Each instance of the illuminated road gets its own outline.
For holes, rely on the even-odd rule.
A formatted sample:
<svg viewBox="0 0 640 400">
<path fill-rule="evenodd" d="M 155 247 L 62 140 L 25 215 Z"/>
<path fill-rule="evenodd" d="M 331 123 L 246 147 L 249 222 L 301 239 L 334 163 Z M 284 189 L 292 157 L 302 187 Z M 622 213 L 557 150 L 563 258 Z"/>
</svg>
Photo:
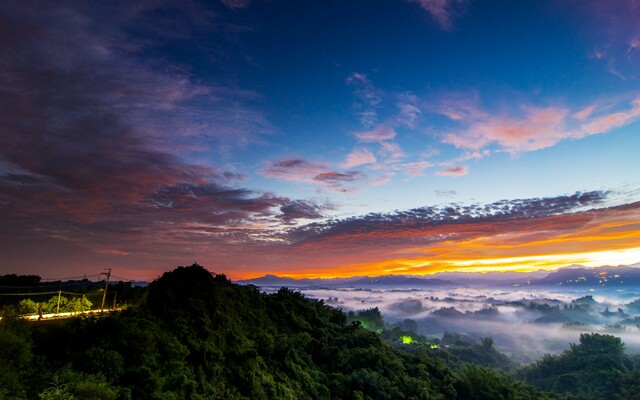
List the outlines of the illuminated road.
<svg viewBox="0 0 640 400">
<path fill-rule="evenodd" d="M 91 314 L 100 314 L 101 312 L 108 313 L 122 310 L 122 308 L 117 308 L 115 309 L 105 309 L 104 311 L 98 310 L 93 310 L 74 312 L 63 312 L 57 313 L 42 314 L 42 319 L 38 314 L 30 315 L 24 315 L 19 317 L 29 321 L 50 320 L 71 318 Z M 2 318 L 0 316 L 0 321 Z"/>
</svg>

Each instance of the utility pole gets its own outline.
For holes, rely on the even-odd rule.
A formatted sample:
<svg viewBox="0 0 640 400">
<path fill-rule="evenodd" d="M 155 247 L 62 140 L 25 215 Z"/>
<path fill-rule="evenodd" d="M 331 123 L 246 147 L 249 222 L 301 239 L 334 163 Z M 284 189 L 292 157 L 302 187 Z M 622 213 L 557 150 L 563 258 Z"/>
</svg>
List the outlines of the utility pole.
<svg viewBox="0 0 640 400">
<path fill-rule="evenodd" d="M 114 310 L 116 309 L 116 305 L 117 291 L 114 294 L 113 304 L 112 309 Z"/>
<path fill-rule="evenodd" d="M 59 290 L 58 293 L 57 306 L 56 311 L 56 315 L 60 314 L 59 313 L 59 311 L 61 296 L 61 290 Z"/>
<path fill-rule="evenodd" d="M 106 275 L 106 282 L 102 300 L 101 309 L 101 313 L 103 313 L 104 307 L 105 302 L 108 288 L 109 280 L 112 268 L 106 268 L 107 272 L 103 272 L 99 274 L 104 275 Z"/>
</svg>

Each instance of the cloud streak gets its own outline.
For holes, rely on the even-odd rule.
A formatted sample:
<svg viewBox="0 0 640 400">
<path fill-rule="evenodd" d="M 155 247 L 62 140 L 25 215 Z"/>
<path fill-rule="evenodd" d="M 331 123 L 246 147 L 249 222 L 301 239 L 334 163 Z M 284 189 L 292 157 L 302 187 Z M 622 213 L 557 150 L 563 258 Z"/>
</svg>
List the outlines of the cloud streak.
<svg viewBox="0 0 640 400">
<path fill-rule="evenodd" d="M 195 82 L 181 66 L 165 59 L 149 57 L 158 46 L 180 43 L 196 35 L 209 34 L 220 29 L 216 15 L 192 2 L 178 8 L 152 3 L 106 7 L 64 1 L 46 4 L 27 2 L 0 5 L 0 117 L 3 126 L 0 136 L 0 245 L 3 264 L 42 269 L 42 259 L 51 260 L 44 268 L 63 268 L 69 264 L 84 269 L 111 265 L 117 260 L 118 266 L 138 269 L 182 264 L 187 254 L 226 254 L 237 246 L 261 243 L 269 233 L 299 219 L 317 219 L 324 208 L 307 202 L 233 186 L 241 175 L 215 166 L 190 162 L 187 156 L 250 144 L 271 131 L 268 121 L 250 106 L 260 95 L 240 88 Z M 169 26 L 159 16 L 165 13 L 182 16 L 175 21 L 190 21 Z"/>
<path fill-rule="evenodd" d="M 418 4 L 422 9 L 426 11 L 437 25 L 442 29 L 446 31 L 452 30 L 456 19 L 464 13 L 466 6 L 466 0 L 408 0 L 409 2 Z"/>
<path fill-rule="evenodd" d="M 382 100 L 377 90 L 369 79 L 365 74 L 354 72 L 347 79 L 347 84 L 351 85 L 354 89 L 354 94 L 358 101 L 354 105 L 359 114 L 361 124 L 366 128 L 371 128 L 378 122 L 378 109 Z"/>
<path fill-rule="evenodd" d="M 517 116 L 497 115 L 482 110 L 477 107 L 464 103 L 456 108 L 456 103 L 443 105 L 436 111 L 461 125 L 461 129 L 453 130 L 442 135 L 442 141 L 468 151 L 469 158 L 477 158 L 490 154 L 486 151 L 492 148 L 515 155 L 522 153 L 551 147 L 564 140 L 579 139 L 593 135 L 607 133 L 640 120 L 640 99 L 637 98 L 625 103 L 605 106 L 594 104 L 575 110 L 559 107 L 543 107 L 521 106 Z"/>
<path fill-rule="evenodd" d="M 324 186 L 340 192 L 350 192 L 352 189 L 345 184 L 356 183 L 364 178 L 364 174 L 359 171 L 338 172 L 330 169 L 328 165 L 309 161 L 299 158 L 292 158 L 269 163 L 267 167 L 261 171 L 262 175 L 270 178 L 309 183 L 318 183 Z M 367 162 L 370 156 L 374 155 L 364 150 L 347 158 L 346 165 L 356 166 Z"/>
<path fill-rule="evenodd" d="M 358 217 L 312 223 L 290 230 L 283 238 L 296 255 L 290 262 L 297 265 L 296 260 L 307 260 L 304 268 L 287 269 L 283 265 L 276 273 L 291 276 L 340 276 L 400 274 L 424 274 L 450 270 L 488 271 L 493 270 L 503 271 L 549 269 L 576 263 L 594 266 L 610 263 L 634 263 L 640 255 L 640 238 L 637 234 L 637 220 L 640 215 L 640 203 L 619 206 L 598 208 L 607 203 L 610 196 L 608 192 L 587 192 L 557 197 L 502 201 L 490 204 L 465 206 L 453 204 L 441 207 L 426 207 L 390 213 L 373 213 Z"/>
<path fill-rule="evenodd" d="M 589 0 L 576 3 L 577 7 L 573 4 L 569 15 L 575 16 L 577 10 L 587 17 L 579 22 L 586 28 L 592 49 L 591 57 L 603 62 L 606 69 L 612 74 L 622 80 L 638 79 L 637 64 L 640 60 L 640 28 L 637 22 L 640 18 L 640 9 L 636 0 L 623 0 L 617 1 L 614 8 L 609 4 L 594 0 Z"/>
<path fill-rule="evenodd" d="M 436 175 L 441 176 L 463 176 L 467 174 L 469 169 L 465 166 L 454 166 L 456 167 L 452 167 L 441 170 L 437 172 L 436 171 Z"/>
</svg>

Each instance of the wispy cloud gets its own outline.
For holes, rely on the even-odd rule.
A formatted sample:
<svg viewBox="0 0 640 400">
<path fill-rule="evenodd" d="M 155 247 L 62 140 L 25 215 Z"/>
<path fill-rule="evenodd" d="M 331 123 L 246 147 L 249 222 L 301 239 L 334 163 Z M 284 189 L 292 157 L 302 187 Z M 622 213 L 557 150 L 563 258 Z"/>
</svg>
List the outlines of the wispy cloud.
<svg viewBox="0 0 640 400">
<path fill-rule="evenodd" d="M 381 125 L 372 130 L 361 132 L 356 132 L 355 135 L 358 140 L 362 142 L 368 143 L 375 142 L 380 142 L 393 139 L 396 137 L 396 132 L 393 128 L 383 125 Z"/>
<path fill-rule="evenodd" d="M 346 159 L 342 167 L 347 169 L 362 165 L 376 163 L 376 158 L 370 150 L 363 148 L 355 148 L 352 152 L 348 154 Z"/>
<path fill-rule="evenodd" d="M 299 158 L 292 158 L 274 162 L 270 162 L 268 166 L 260 172 L 261 174 L 270 178 L 301 182 L 321 184 L 324 186 L 340 192 L 349 192 L 353 190 L 345 185 L 359 181 L 364 178 L 364 174 L 359 171 L 340 172 L 332 170 L 325 164 L 312 162 Z"/>
<path fill-rule="evenodd" d="M 268 163 L 267 167 L 261 171 L 261 174 L 270 178 L 302 182 L 311 182 L 315 176 L 328 170 L 328 165 L 322 163 L 318 163 L 299 158 L 291 158 Z"/>
<path fill-rule="evenodd" d="M 458 193 L 454 190 L 446 190 L 444 191 L 440 190 L 436 190 L 435 192 L 436 196 L 441 197 L 446 197 L 448 198 L 453 197 Z"/>
<path fill-rule="evenodd" d="M 227 7 L 231 9 L 237 9 L 246 8 L 251 2 L 251 0 L 220 0 L 220 2 L 224 4 Z"/>
<path fill-rule="evenodd" d="M 32 267 L 41 264 L 41 258 L 24 256 L 33 245 L 43 254 L 52 254 L 50 269 L 68 264 L 94 267 L 129 254 L 118 263 L 124 268 L 129 263 L 163 266 L 192 253 L 223 254 L 238 243 L 252 242 L 304 215 L 307 220 L 313 214 L 288 198 L 235 186 L 240 175 L 218 167 L 190 162 L 188 156 L 251 144 L 270 131 L 268 120 L 251 106 L 260 96 L 256 93 L 239 88 L 195 81 L 185 68 L 166 59 L 151 56 L 159 46 L 174 44 L 198 35 L 213 35 L 220 27 L 217 16 L 195 2 L 173 7 L 167 3 L 93 5 L 71 2 L 40 3 L 27 1 L 0 4 L 0 115 L 3 125 L 0 135 L 0 252 L 3 263 Z M 169 27 L 163 18 L 165 14 L 177 15 Z"/>
<path fill-rule="evenodd" d="M 313 180 L 325 184 L 330 187 L 341 192 L 348 192 L 352 190 L 344 186 L 345 183 L 351 183 L 362 179 L 363 175 L 361 172 L 357 171 L 344 172 L 344 173 L 331 171 L 333 172 L 324 172 L 314 177 Z"/>
<path fill-rule="evenodd" d="M 418 105 L 419 101 L 417 96 L 408 93 L 404 93 L 399 96 L 399 99 L 396 105 L 399 111 L 399 113 L 396 119 L 399 124 L 404 125 L 412 129 L 416 127 L 416 123 L 421 115 L 422 111 Z"/>
<path fill-rule="evenodd" d="M 406 0 L 412 3 L 416 3 L 429 14 L 436 24 L 437 24 L 444 30 L 448 31 L 453 29 L 455 20 L 465 12 L 467 0 Z"/>
<path fill-rule="evenodd" d="M 392 160 L 396 160 L 404 157 L 404 152 L 399 144 L 392 142 L 381 142 L 380 145 L 381 146 L 380 153 L 386 157 Z"/>
<path fill-rule="evenodd" d="M 583 138 L 592 135 L 606 133 L 614 129 L 625 126 L 640 119 L 640 99 L 635 99 L 630 102 L 610 105 L 603 107 L 593 104 L 574 110 L 564 107 L 538 107 L 523 105 L 511 115 L 500 114 L 496 115 L 464 103 L 459 112 L 451 103 L 438 109 L 438 112 L 461 124 L 461 128 L 442 135 L 442 141 L 466 150 L 466 159 L 482 157 L 489 154 L 487 151 L 490 146 L 496 146 L 498 151 L 503 151 L 514 155 L 520 153 L 542 149 L 553 146 L 562 140 Z"/>
<path fill-rule="evenodd" d="M 358 100 L 354 105 L 359 114 L 361 124 L 366 128 L 370 128 L 377 124 L 378 120 L 378 109 L 382 100 L 376 88 L 365 74 L 354 72 L 347 79 L 347 83 L 354 87 L 354 94 Z"/>
<path fill-rule="evenodd" d="M 563 10 L 563 14 L 569 23 L 575 26 L 579 30 L 587 45 L 587 57 L 600 63 L 607 71 L 621 80 L 635 80 L 639 78 L 637 65 L 640 60 L 640 29 L 637 22 L 640 17 L 640 8 L 636 0 L 619 0 L 613 5 L 607 2 L 596 0 L 579 1 L 560 3 L 553 10 Z"/>
<path fill-rule="evenodd" d="M 448 168 L 436 172 L 436 175 L 441 176 L 463 176 L 467 174 L 468 174 L 468 167 L 464 166 L 456 166 Z"/>
<path fill-rule="evenodd" d="M 402 166 L 406 173 L 410 176 L 419 176 L 423 174 L 424 170 L 435 165 L 431 162 L 425 161 L 417 161 L 415 162 L 406 163 Z"/>
</svg>

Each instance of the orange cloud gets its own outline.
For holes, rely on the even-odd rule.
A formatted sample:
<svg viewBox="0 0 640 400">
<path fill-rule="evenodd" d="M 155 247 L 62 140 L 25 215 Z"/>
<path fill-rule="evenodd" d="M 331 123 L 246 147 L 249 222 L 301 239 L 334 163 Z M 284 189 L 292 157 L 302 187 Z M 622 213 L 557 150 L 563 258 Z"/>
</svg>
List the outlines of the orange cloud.
<svg viewBox="0 0 640 400">
<path fill-rule="evenodd" d="M 358 275 L 413 274 L 423 275 L 444 271 L 467 271 L 472 272 L 550 270 L 572 264 L 582 264 L 588 266 L 630 264 L 640 261 L 640 202 L 627 205 L 558 215 L 546 215 L 535 217 L 519 216 L 515 218 L 458 218 L 439 223 L 422 225 L 404 221 L 401 227 L 368 229 L 364 224 L 360 228 L 299 243 L 289 248 L 289 254 L 295 253 L 295 257 L 289 258 L 289 266 L 284 263 L 269 272 L 292 277 L 342 277 Z M 261 275 L 258 271 L 253 272 L 245 271 L 241 276 L 246 277 Z"/>
</svg>

